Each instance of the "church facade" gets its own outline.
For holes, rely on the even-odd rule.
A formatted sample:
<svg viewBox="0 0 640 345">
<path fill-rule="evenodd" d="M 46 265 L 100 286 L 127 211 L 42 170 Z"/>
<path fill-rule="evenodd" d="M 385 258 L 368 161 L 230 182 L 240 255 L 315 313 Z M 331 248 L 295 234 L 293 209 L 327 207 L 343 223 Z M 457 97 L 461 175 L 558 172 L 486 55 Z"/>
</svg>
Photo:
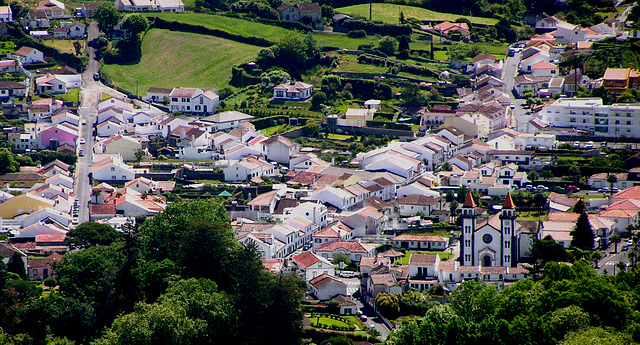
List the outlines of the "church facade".
<svg viewBox="0 0 640 345">
<path fill-rule="evenodd" d="M 476 266 L 489 267 L 493 266 L 510 267 L 516 267 L 520 258 L 526 256 L 532 240 L 532 234 L 522 232 L 522 225 L 516 222 L 516 210 L 511 195 L 507 194 L 500 212 L 487 220 L 477 221 L 476 206 L 471 193 L 467 193 L 461 210 L 462 226 L 462 233 L 460 245 L 460 261 L 462 266 Z"/>
</svg>

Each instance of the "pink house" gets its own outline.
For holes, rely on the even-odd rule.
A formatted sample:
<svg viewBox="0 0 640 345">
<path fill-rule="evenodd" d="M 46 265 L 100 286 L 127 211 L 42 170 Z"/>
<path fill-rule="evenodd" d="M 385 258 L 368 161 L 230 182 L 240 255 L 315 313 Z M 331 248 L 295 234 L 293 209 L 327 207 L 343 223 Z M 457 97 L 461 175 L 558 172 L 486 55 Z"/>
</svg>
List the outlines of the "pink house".
<svg viewBox="0 0 640 345">
<path fill-rule="evenodd" d="M 65 125 L 58 124 L 47 128 L 41 131 L 37 134 L 38 146 L 39 149 L 55 148 L 65 143 L 67 143 L 75 147 L 76 140 L 78 139 L 78 131 L 69 127 Z M 53 144 L 54 147 L 52 147 L 52 140 Z"/>
</svg>

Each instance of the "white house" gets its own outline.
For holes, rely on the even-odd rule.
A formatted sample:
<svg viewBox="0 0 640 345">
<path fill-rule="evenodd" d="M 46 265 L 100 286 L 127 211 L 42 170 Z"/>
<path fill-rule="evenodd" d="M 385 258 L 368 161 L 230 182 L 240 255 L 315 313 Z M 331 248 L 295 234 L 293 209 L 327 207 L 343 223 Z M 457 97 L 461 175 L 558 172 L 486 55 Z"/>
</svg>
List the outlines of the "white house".
<svg viewBox="0 0 640 345">
<path fill-rule="evenodd" d="M 299 270 L 304 276 L 304 281 L 309 281 L 321 275 L 326 274 L 331 276 L 335 276 L 335 270 L 333 264 L 327 259 L 308 251 L 301 254 L 292 257 L 292 261 L 296 266 L 297 270 Z"/>
<path fill-rule="evenodd" d="M 135 138 L 128 136 L 116 135 L 97 142 L 94 146 L 95 153 L 110 153 L 117 154 L 125 161 L 132 161 L 136 160 L 135 154 L 137 150 L 141 150 L 143 145 Z"/>
<path fill-rule="evenodd" d="M 414 194 L 403 197 L 398 198 L 398 202 L 399 212 L 401 216 L 413 216 L 419 213 L 428 217 L 435 208 L 439 202 L 439 198 L 433 198 L 418 194 Z"/>
<path fill-rule="evenodd" d="M 105 121 L 101 123 L 96 126 L 97 130 L 98 137 L 109 137 L 116 134 L 120 134 L 124 129 L 124 124 L 120 121 L 114 118 L 110 118 L 110 119 Z"/>
<path fill-rule="evenodd" d="M 329 186 L 324 186 L 324 187 L 313 192 L 306 198 L 309 200 L 314 200 L 319 201 L 324 204 L 329 204 L 335 207 L 340 210 L 347 210 L 353 208 L 356 204 L 356 196 L 346 190 Z"/>
<path fill-rule="evenodd" d="M 269 161 L 274 161 L 278 163 L 288 165 L 291 157 L 299 152 L 299 145 L 296 143 L 282 136 L 278 135 L 279 136 L 274 136 L 260 142 L 262 146 L 262 151 L 265 155 Z"/>
<path fill-rule="evenodd" d="M 281 248 L 285 244 L 276 239 L 273 234 L 266 233 L 262 232 L 251 232 L 247 234 L 239 237 L 238 236 L 237 240 L 240 244 L 247 245 L 251 242 L 257 246 L 258 253 L 260 253 L 260 257 L 264 259 L 269 258 L 273 258 L 277 256 L 278 251 L 280 246 Z"/>
<path fill-rule="evenodd" d="M 203 123 L 207 127 L 210 132 L 216 132 L 229 129 L 237 128 L 241 123 L 248 122 L 254 118 L 253 116 L 236 111 L 228 111 L 220 113 L 214 114 L 197 120 Z"/>
<path fill-rule="evenodd" d="M 92 178 L 97 181 L 127 181 L 135 179 L 135 172 L 132 167 L 125 164 L 120 156 L 109 156 L 93 164 L 91 170 Z"/>
<path fill-rule="evenodd" d="M 170 103 L 170 112 L 177 112 L 195 114 L 209 114 L 214 113 L 219 103 L 219 96 L 212 90 L 208 89 L 175 87 L 169 95 Z"/>
<path fill-rule="evenodd" d="M 327 274 L 324 274 L 310 281 L 309 282 L 309 289 L 312 294 L 319 300 L 324 301 L 328 300 L 337 295 L 347 295 L 347 285 L 341 281 Z"/>
<path fill-rule="evenodd" d="M 301 83 L 303 82 L 290 81 L 274 87 L 274 100 L 302 101 L 310 98 L 313 91 L 313 86 L 309 84 Z"/>
<path fill-rule="evenodd" d="M 36 86 L 39 93 L 56 94 L 64 94 L 68 93 L 70 89 L 76 89 L 82 87 L 82 77 L 79 73 L 75 75 L 47 75 L 36 79 Z"/>
<path fill-rule="evenodd" d="M 424 250 L 445 250 L 447 246 L 447 240 L 440 236 L 432 236 L 412 235 L 408 235 L 404 234 L 393 237 L 389 240 L 396 248 L 400 248 Z"/>
<path fill-rule="evenodd" d="M 531 72 L 533 76 L 555 77 L 558 76 L 558 66 L 552 63 L 545 61 L 539 61 L 531 66 Z"/>
<path fill-rule="evenodd" d="M 332 258 L 334 254 L 341 253 L 345 254 L 353 261 L 357 261 L 359 262 L 362 257 L 369 257 L 375 255 L 375 249 L 378 245 L 374 243 L 363 243 L 355 241 L 343 241 L 340 240 L 328 243 L 321 246 L 316 249 L 316 254 L 328 259 Z"/>
<path fill-rule="evenodd" d="M 549 149 L 555 147 L 556 143 L 556 134 L 545 134 L 537 133 L 531 134 L 523 133 L 518 135 L 514 139 L 514 143 L 515 147 L 521 150 L 528 148 L 534 147 L 545 148 Z"/>
<path fill-rule="evenodd" d="M 260 158 L 249 156 L 250 157 L 245 157 L 241 160 L 224 168 L 225 181 L 229 182 L 238 181 L 247 181 L 254 177 L 267 176 L 273 176 L 275 172 L 274 166 Z"/>
<path fill-rule="evenodd" d="M 25 65 L 35 63 L 39 63 L 44 62 L 44 54 L 40 51 L 36 49 L 31 47 L 23 46 L 14 53 L 12 54 L 12 58 L 17 59 L 21 64 Z"/>
<path fill-rule="evenodd" d="M 0 9 L 0 22 L 12 22 L 13 20 L 13 14 L 11 9 L 10 6 L 1 6 Z"/>
<path fill-rule="evenodd" d="M 521 61 L 520 66 L 520 68 L 521 72 L 526 73 L 530 73 L 532 70 L 532 66 L 542 61 L 544 61 L 549 62 L 550 58 L 550 56 L 548 52 L 544 51 L 541 51 Z"/>
</svg>

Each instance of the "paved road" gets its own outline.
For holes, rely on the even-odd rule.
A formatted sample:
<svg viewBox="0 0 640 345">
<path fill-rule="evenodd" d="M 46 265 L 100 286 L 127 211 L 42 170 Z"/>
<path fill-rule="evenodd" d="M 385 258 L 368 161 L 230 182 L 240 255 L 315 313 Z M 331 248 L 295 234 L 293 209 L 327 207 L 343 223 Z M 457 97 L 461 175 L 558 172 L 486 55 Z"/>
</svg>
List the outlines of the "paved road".
<svg viewBox="0 0 640 345">
<path fill-rule="evenodd" d="M 512 92 L 514 87 L 514 79 L 517 74 L 521 56 L 519 52 L 515 57 L 506 57 L 503 67 L 503 81 L 505 84 L 505 88 L 510 97 L 514 107 L 512 111 L 512 120 L 511 126 L 520 131 L 526 131 L 526 123 L 530 120 L 530 116 L 526 114 L 526 110 L 522 106 L 525 102 L 520 99 L 516 99 Z"/>
<path fill-rule="evenodd" d="M 626 244 L 626 239 L 622 239 L 624 240 L 618 244 L 618 251 L 616 254 L 614 251 L 615 247 L 612 245 L 604 251 L 607 252 L 607 256 L 601 259 L 598 265 L 597 273 L 602 275 L 604 274 L 613 275 L 619 273 L 618 263 L 622 261 L 625 265 L 629 263 L 628 255 L 629 251 L 621 251 L 622 246 Z"/>
<path fill-rule="evenodd" d="M 359 300 L 354 298 L 354 300 L 358 309 L 364 313 L 362 314 L 367 316 L 367 321 L 363 321 L 366 327 L 374 327 L 381 334 L 377 337 L 383 340 L 387 338 L 388 334 L 391 332 L 377 315 L 373 309 L 373 308 L 366 306 Z"/>
</svg>

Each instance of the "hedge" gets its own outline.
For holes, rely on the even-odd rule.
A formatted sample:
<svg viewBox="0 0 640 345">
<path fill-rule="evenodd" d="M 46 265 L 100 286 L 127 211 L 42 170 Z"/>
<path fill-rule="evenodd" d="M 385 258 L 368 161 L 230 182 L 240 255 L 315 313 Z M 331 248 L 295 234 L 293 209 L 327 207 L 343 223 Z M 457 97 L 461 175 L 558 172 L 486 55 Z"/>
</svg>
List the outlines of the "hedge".
<svg viewBox="0 0 640 345">
<path fill-rule="evenodd" d="M 372 80 L 349 78 L 341 77 L 342 88 L 348 83 L 352 85 L 352 93 L 356 98 L 363 99 L 376 99 L 380 98 L 386 100 L 391 99 L 393 94 L 390 86 L 384 83 L 378 82 Z"/>
<path fill-rule="evenodd" d="M 379 340 L 373 336 L 356 333 L 348 332 L 344 332 L 338 333 L 310 327 L 304 327 L 302 333 L 302 338 L 306 338 L 311 339 L 312 342 L 318 344 L 322 343 L 325 340 L 337 336 L 337 335 L 344 336 L 356 342 L 365 341 L 372 343 L 379 343 Z"/>
<path fill-rule="evenodd" d="M 229 84 L 233 86 L 241 88 L 246 86 L 253 85 L 261 83 L 261 79 L 260 76 L 254 76 L 246 72 L 244 69 L 233 66 L 232 69 L 232 76 Z"/>
<path fill-rule="evenodd" d="M 358 57 L 358 62 L 364 64 L 371 64 L 379 66 L 390 67 L 394 67 L 398 69 L 398 72 L 404 72 L 424 76 L 438 77 L 440 74 L 426 67 L 415 65 L 371 55 L 369 54 L 363 54 Z"/>
<path fill-rule="evenodd" d="M 400 130 L 406 130 L 410 131 L 411 127 L 405 124 L 401 124 L 390 122 L 378 121 L 374 121 L 370 120 L 372 121 L 367 121 L 367 127 L 382 128 Z"/>
<path fill-rule="evenodd" d="M 402 25 L 391 24 L 373 21 L 364 21 L 349 19 L 343 21 L 342 27 L 355 31 L 359 30 L 363 30 L 368 34 L 376 34 L 390 36 L 400 36 L 405 35 L 410 36 L 412 33 L 412 26 L 404 24 Z"/>
<path fill-rule="evenodd" d="M 277 115 L 275 116 L 267 117 L 256 119 L 251 120 L 250 122 L 254 124 L 255 128 L 258 130 L 266 128 L 275 126 L 280 124 L 284 124 L 288 122 L 289 117 L 284 115 Z"/>
<path fill-rule="evenodd" d="M 219 14 L 227 17 L 238 18 L 245 20 L 258 22 L 263 24 L 277 26 L 292 30 L 296 30 L 304 32 L 312 32 L 313 30 L 312 28 L 306 25 L 299 22 L 295 22 L 285 21 L 274 19 L 270 19 L 259 17 L 248 17 L 244 15 L 238 13 L 234 13 L 220 13 Z"/>
<path fill-rule="evenodd" d="M 160 29 L 166 29 L 174 31 L 189 32 L 193 33 L 213 36 L 231 40 L 242 43 L 265 47 L 269 47 L 275 44 L 271 41 L 264 38 L 234 34 L 221 30 L 208 28 L 204 26 L 178 22 L 179 21 L 169 21 L 156 17 L 149 16 L 149 19 L 154 21 L 153 26 Z"/>
<path fill-rule="evenodd" d="M 21 27 L 11 25 L 9 32 L 10 34 L 18 39 L 15 46 L 16 50 L 23 46 L 27 46 L 35 48 L 41 51 L 46 56 L 51 57 L 61 65 L 69 66 L 75 69 L 80 73 L 84 70 L 86 62 L 86 58 L 82 58 L 70 53 L 61 53 L 58 49 L 42 44 L 24 32 Z"/>
</svg>

